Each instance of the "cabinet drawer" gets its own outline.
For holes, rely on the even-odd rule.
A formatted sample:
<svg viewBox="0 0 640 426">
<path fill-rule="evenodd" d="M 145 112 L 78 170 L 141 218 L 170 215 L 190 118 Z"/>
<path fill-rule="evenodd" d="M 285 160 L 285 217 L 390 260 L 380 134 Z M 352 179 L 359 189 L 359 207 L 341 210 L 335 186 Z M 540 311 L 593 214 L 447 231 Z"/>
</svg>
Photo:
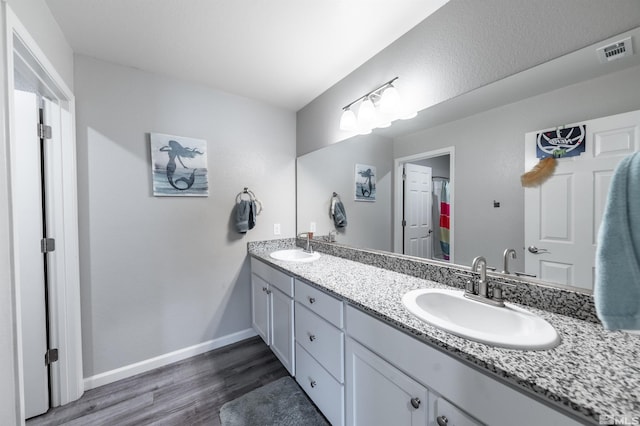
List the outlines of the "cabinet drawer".
<svg viewBox="0 0 640 426">
<path fill-rule="evenodd" d="M 254 258 L 251 258 L 251 269 L 252 273 L 257 275 L 270 284 L 277 288 L 288 296 L 293 297 L 293 278 L 282 272 Z"/>
<path fill-rule="evenodd" d="M 342 301 L 339 300 L 301 281 L 296 279 L 295 284 L 296 289 L 295 294 L 295 300 L 302 304 L 339 328 L 343 328 L 343 310 Z"/>
<path fill-rule="evenodd" d="M 301 346 L 297 344 L 296 351 L 296 380 L 302 388 L 312 400 L 333 426 L 342 426 L 344 423 L 344 386 L 337 381 L 312 357 Z"/>
<path fill-rule="evenodd" d="M 344 337 L 343 332 L 304 307 L 300 303 L 296 303 L 295 310 L 295 334 L 296 342 L 302 346 L 325 368 L 339 381 L 343 383 L 344 377 L 343 355 L 344 351 Z"/>
</svg>

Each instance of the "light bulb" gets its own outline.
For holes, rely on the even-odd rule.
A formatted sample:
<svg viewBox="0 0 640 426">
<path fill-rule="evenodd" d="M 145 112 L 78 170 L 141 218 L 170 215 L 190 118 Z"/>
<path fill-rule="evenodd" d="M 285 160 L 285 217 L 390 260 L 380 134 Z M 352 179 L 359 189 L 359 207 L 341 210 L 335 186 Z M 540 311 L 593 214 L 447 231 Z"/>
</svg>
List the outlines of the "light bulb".
<svg viewBox="0 0 640 426">
<path fill-rule="evenodd" d="M 361 131 L 364 129 L 370 129 L 374 127 L 376 120 L 376 113 L 374 105 L 371 99 L 367 96 L 362 102 L 359 109 L 357 119 L 358 123 L 358 127 Z"/>
<path fill-rule="evenodd" d="M 399 108 L 400 102 L 400 97 L 397 90 L 393 85 L 389 85 L 383 92 L 380 102 L 380 109 L 383 113 L 391 115 L 396 114 Z"/>
<path fill-rule="evenodd" d="M 354 112 L 349 108 L 348 108 L 343 111 L 340 121 L 340 129 L 347 131 L 353 131 L 357 130 L 357 120 Z"/>
</svg>

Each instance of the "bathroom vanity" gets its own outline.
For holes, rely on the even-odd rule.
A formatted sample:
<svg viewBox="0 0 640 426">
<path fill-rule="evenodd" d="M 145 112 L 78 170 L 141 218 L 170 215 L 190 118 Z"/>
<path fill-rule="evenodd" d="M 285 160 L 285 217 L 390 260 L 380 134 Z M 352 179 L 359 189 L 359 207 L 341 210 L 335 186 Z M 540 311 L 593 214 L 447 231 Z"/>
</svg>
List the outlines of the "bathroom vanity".
<svg viewBox="0 0 640 426">
<path fill-rule="evenodd" d="M 281 331 L 271 330 L 271 336 L 281 333 L 281 345 L 261 329 L 259 318 L 265 316 L 258 297 L 253 298 L 254 326 L 305 391 L 333 425 L 405 424 L 410 425 L 541 425 L 605 424 L 625 417 L 629 422 L 640 415 L 638 356 L 640 352 L 640 337 L 617 332 L 606 332 L 599 324 L 530 307 L 525 307 L 551 323 L 561 336 L 561 343 L 551 350 L 527 351 L 499 348 L 461 338 L 431 326 L 410 314 L 401 301 L 403 294 L 419 288 L 452 288 L 443 284 L 323 253 L 316 261 L 305 263 L 275 260 L 268 255 L 286 244 L 286 239 L 273 242 L 249 243 L 252 269 L 252 295 L 270 288 L 287 295 L 287 303 L 268 305 L 271 317 L 286 316 L 287 320 L 272 320 L 272 327 L 282 325 Z M 286 282 L 285 292 L 277 282 Z"/>
</svg>

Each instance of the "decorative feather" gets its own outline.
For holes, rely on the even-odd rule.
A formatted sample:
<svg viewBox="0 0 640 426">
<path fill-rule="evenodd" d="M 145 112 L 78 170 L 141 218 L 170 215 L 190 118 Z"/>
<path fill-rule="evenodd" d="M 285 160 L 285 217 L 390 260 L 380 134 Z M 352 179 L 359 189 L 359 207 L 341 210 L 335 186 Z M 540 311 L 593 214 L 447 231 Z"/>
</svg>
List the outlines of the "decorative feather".
<svg viewBox="0 0 640 426">
<path fill-rule="evenodd" d="M 553 174 L 556 166 L 556 159 L 552 156 L 541 159 L 537 165 L 533 167 L 530 171 L 526 173 L 521 176 L 521 182 L 523 187 L 532 187 L 539 186 Z"/>
</svg>

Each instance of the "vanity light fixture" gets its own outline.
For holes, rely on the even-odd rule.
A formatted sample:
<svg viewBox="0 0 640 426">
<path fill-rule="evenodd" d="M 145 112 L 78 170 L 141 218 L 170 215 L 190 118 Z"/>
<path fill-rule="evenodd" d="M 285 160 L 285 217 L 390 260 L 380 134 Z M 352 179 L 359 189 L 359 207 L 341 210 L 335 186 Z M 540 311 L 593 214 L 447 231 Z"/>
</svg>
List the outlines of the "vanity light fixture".
<svg viewBox="0 0 640 426">
<path fill-rule="evenodd" d="M 406 119 L 414 117 L 417 113 L 414 111 L 407 113 L 401 111 L 401 102 L 399 93 L 393 84 L 399 77 L 396 77 L 385 83 L 368 93 L 362 96 L 345 106 L 340 121 L 340 129 L 347 131 L 356 131 L 361 134 L 368 134 L 375 128 L 382 128 L 389 127 L 392 121 L 399 119 Z M 357 117 L 354 111 L 354 107 L 360 101 Z"/>
</svg>

